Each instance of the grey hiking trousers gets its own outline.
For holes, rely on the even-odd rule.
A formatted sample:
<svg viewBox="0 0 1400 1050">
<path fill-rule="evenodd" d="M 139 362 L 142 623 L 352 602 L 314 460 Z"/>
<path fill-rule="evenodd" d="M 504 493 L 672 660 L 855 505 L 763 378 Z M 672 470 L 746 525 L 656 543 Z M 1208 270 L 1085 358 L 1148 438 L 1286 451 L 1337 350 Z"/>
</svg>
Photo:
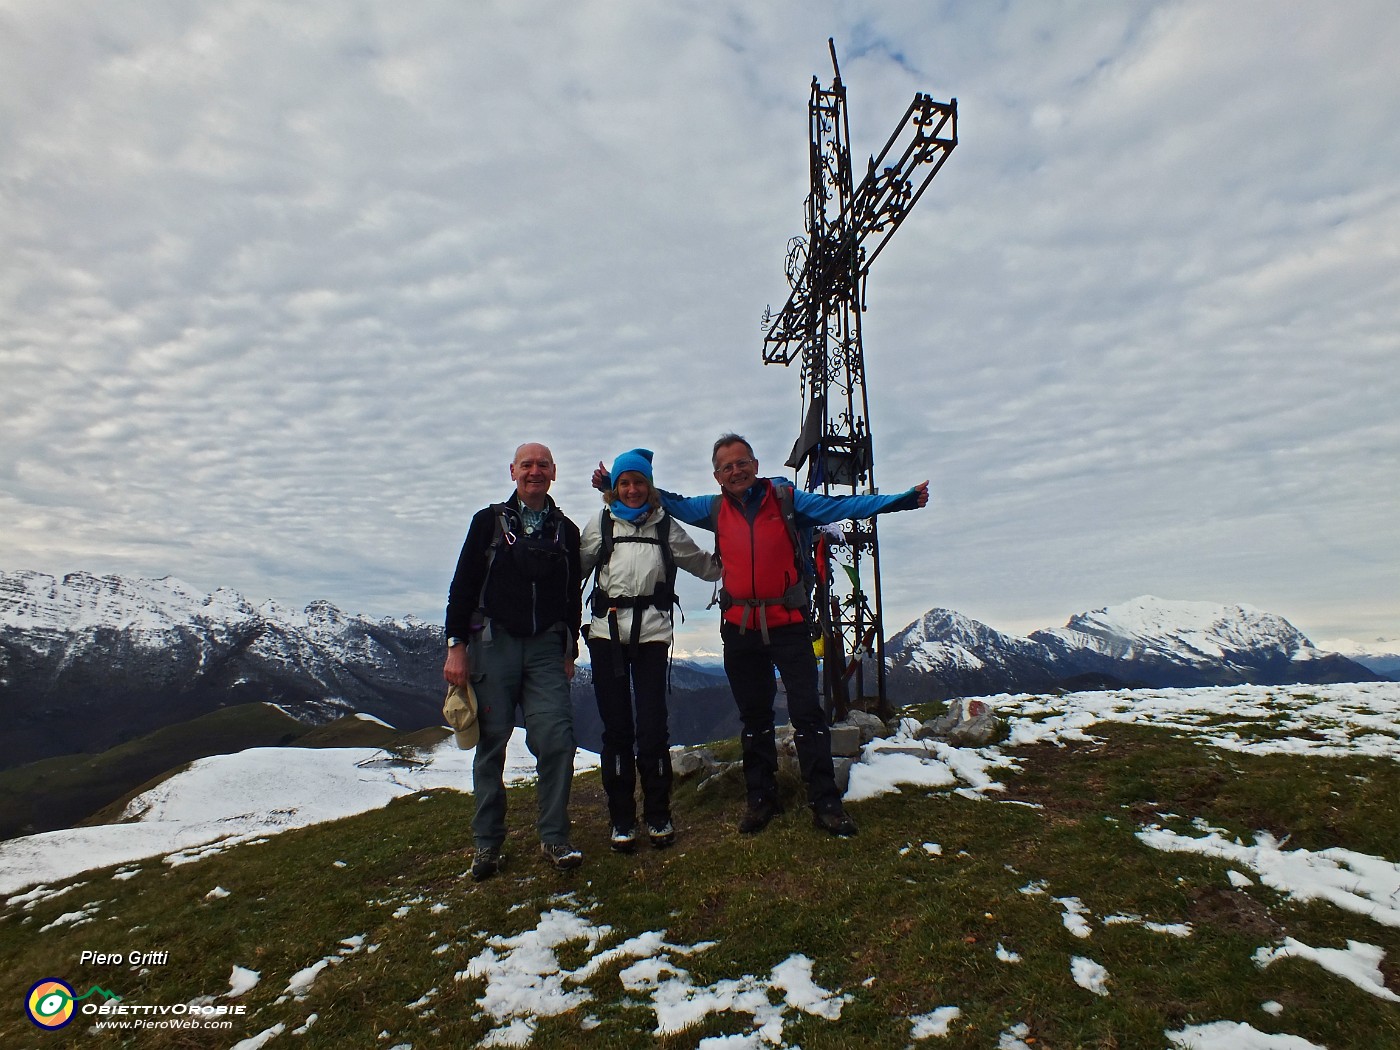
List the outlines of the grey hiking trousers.
<svg viewBox="0 0 1400 1050">
<path fill-rule="evenodd" d="M 569 639 L 562 624 L 533 637 L 519 638 L 499 629 L 477 634 L 470 643 L 471 680 L 478 699 L 480 734 L 473 765 L 476 810 L 472 826 L 476 846 L 500 847 L 506 838 L 506 796 L 503 779 L 508 743 L 516 724 L 517 707 L 523 714 L 527 746 L 536 760 L 538 780 L 538 831 L 541 842 L 553 844 L 569 842 L 570 825 L 568 809 L 573 773 L 575 746 L 569 683 L 564 670 Z"/>
</svg>

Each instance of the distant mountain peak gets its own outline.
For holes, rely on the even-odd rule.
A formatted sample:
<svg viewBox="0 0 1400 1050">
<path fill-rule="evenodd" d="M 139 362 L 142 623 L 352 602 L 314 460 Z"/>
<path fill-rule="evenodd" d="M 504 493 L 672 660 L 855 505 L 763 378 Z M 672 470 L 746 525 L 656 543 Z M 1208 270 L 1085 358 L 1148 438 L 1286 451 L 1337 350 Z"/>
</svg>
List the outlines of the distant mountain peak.
<svg viewBox="0 0 1400 1050">
<path fill-rule="evenodd" d="M 1226 605 L 1206 602 L 1169 600 L 1146 595 L 1128 601 L 1072 616 L 1065 627 L 1032 633 L 1032 638 L 1052 644 L 1056 639 L 1074 648 L 1094 649 L 1120 657 L 1139 658 L 1154 656 L 1189 663 L 1229 662 L 1234 655 L 1270 652 L 1287 659 L 1308 658 L 1315 650 L 1311 642 L 1287 620 L 1244 604 Z"/>
<path fill-rule="evenodd" d="M 155 579 L 71 572 L 59 579 L 47 574 L 27 571 L 0 572 L 0 626 L 42 631 L 79 631 L 100 628 L 128 630 L 149 635 L 160 634 L 178 625 L 238 622 L 256 614 L 250 603 L 238 593 L 225 589 L 206 594 L 171 576 Z"/>
<path fill-rule="evenodd" d="M 1044 646 L 1028 639 L 1006 634 L 958 612 L 944 608 L 934 608 L 887 641 L 885 649 L 889 665 L 889 681 L 897 690 L 926 687 L 931 679 L 939 682 L 931 699 L 1048 687 L 1057 677 L 1048 667 L 1054 659 Z"/>
<path fill-rule="evenodd" d="M 1080 688 L 1090 681 L 1103 685 L 1145 684 L 1159 687 L 1211 685 L 1309 683 L 1375 680 L 1385 667 L 1370 669 L 1336 654 L 1322 652 L 1286 619 L 1248 605 L 1172 600 L 1146 595 L 1071 616 L 1064 627 L 1036 631 L 1026 638 L 1005 634 L 949 609 L 932 609 L 887 642 L 891 680 L 902 692 L 899 702 L 1069 687 Z"/>
<path fill-rule="evenodd" d="M 1110 621 L 1121 626 L 1145 631 L 1160 630 L 1179 631 L 1185 629 L 1209 627 L 1225 621 L 1243 622 L 1276 621 L 1282 619 L 1246 604 L 1226 605 L 1212 602 L 1165 599 L 1150 595 L 1142 595 L 1129 600 L 1088 612 L 1077 614 L 1071 618 L 1071 622 L 1082 619 Z"/>
</svg>

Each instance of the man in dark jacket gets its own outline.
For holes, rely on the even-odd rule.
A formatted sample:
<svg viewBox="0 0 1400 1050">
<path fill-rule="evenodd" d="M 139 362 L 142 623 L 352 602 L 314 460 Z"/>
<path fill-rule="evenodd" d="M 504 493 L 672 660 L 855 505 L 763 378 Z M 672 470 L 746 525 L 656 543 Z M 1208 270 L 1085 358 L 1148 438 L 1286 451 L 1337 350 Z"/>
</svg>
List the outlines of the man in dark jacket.
<svg viewBox="0 0 1400 1050">
<path fill-rule="evenodd" d="M 517 705 L 523 713 L 527 745 L 537 761 L 540 841 L 543 859 L 562 871 L 580 866 L 583 856 L 570 842 L 568 808 L 575 752 L 569 682 L 573 675 L 581 613 L 580 531 L 562 514 L 548 493 L 557 471 L 549 448 L 528 442 L 517 449 L 509 470 L 516 489 L 506 502 L 485 507 L 473 517 L 450 588 L 446 617 L 447 653 L 443 676 L 451 685 L 472 686 L 477 696 L 480 737 L 473 764 L 475 797 L 473 878 L 479 881 L 498 873 L 503 863 L 502 849 L 506 835 L 504 773 L 507 745 L 515 725 Z"/>
</svg>

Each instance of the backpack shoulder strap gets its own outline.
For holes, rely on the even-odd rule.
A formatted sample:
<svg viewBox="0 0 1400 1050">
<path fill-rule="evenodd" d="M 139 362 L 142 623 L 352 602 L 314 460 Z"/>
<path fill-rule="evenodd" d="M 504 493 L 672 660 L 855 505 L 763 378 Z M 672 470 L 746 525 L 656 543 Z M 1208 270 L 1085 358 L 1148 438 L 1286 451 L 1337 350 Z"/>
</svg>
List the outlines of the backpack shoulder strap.
<svg viewBox="0 0 1400 1050">
<path fill-rule="evenodd" d="M 794 549 L 799 551 L 795 507 L 795 491 L 792 485 L 774 482 L 773 490 L 790 537 L 793 541 Z"/>
<path fill-rule="evenodd" d="M 809 599 L 815 586 L 816 576 L 812 532 L 810 528 L 799 528 L 796 520 L 795 499 L 795 486 L 783 479 L 773 479 L 774 497 L 777 501 L 792 545 L 799 582 L 806 591 Z"/>
<path fill-rule="evenodd" d="M 795 487 L 784 479 L 771 479 L 773 492 L 796 555 L 800 563 L 802 559 L 802 531 L 798 527 L 796 520 L 795 499 Z"/>
<path fill-rule="evenodd" d="M 504 539 L 509 543 L 513 543 L 515 538 L 513 526 L 519 520 L 517 512 L 508 503 L 499 503 L 489 505 L 495 517 L 496 526 L 492 541 L 492 547 L 497 546 Z"/>
<path fill-rule="evenodd" d="M 598 569 L 607 564 L 610 559 L 614 545 L 614 519 L 612 513 L 605 507 L 600 518 L 601 544 L 597 565 Z"/>
<path fill-rule="evenodd" d="M 595 563 L 593 573 L 593 589 L 588 599 L 591 603 L 594 596 L 599 594 L 601 575 L 602 570 L 610 559 L 614 544 L 614 520 L 610 511 L 605 506 L 600 513 L 599 522 L 600 526 L 601 542 L 598 559 Z"/>
<path fill-rule="evenodd" d="M 506 503 L 491 504 L 489 509 L 493 512 L 494 524 L 493 535 L 486 552 L 486 568 L 483 578 L 481 592 L 478 597 L 477 608 L 484 608 L 485 597 L 496 555 L 503 541 L 510 545 L 516 542 L 510 519 L 515 513 Z"/>
<path fill-rule="evenodd" d="M 675 582 L 677 575 L 677 568 L 669 540 L 671 524 L 671 517 L 667 514 L 657 525 L 657 534 L 660 545 L 667 589 L 673 601 L 679 605 L 679 599 L 675 597 Z"/>
</svg>

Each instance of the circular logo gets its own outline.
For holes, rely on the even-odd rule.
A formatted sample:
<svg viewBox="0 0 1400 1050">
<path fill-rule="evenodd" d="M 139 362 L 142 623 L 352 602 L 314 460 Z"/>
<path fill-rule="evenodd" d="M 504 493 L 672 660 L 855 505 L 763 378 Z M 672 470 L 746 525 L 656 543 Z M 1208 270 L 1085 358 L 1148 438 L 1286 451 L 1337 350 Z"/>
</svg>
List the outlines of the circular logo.
<svg viewBox="0 0 1400 1050">
<path fill-rule="evenodd" d="M 26 1012 L 31 1022 L 44 1029 L 57 1029 L 68 1025 L 74 1016 L 74 989 L 64 981 L 56 978 L 45 978 L 35 983 L 29 991 L 26 1002 Z"/>
</svg>

